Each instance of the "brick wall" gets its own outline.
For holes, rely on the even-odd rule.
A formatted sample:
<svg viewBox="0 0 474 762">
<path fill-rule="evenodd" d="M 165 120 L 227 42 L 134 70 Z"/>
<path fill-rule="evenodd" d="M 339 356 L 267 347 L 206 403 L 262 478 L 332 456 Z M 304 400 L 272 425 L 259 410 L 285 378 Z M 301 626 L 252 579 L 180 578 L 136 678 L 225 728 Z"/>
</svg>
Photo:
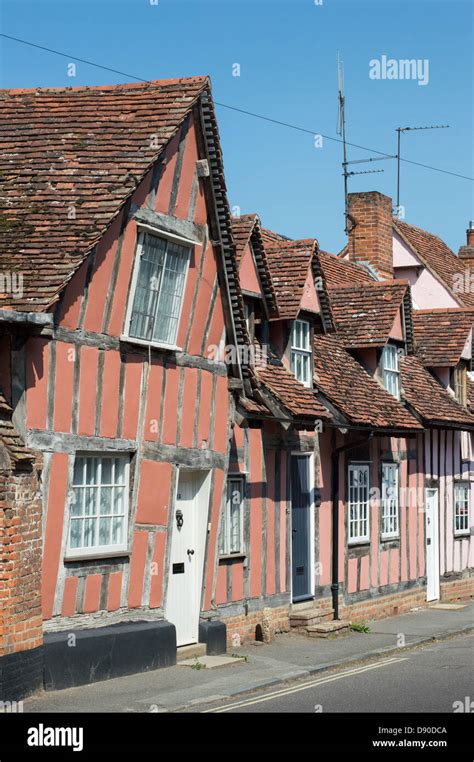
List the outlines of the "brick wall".
<svg viewBox="0 0 474 762">
<path fill-rule="evenodd" d="M 378 192 L 367 192 L 365 193 L 348 193 L 348 210 L 353 219 L 349 219 L 349 258 L 354 261 L 368 261 L 384 278 L 393 278 L 392 208 L 392 199 Z"/>
<path fill-rule="evenodd" d="M 0 699 L 14 700 L 35 690 L 41 683 L 42 676 L 41 651 L 42 641 L 41 584 L 42 530 L 42 511 L 38 477 L 38 463 L 23 470 L 0 469 L 0 667 L 2 678 L 0 685 Z"/>
<path fill-rule="evenodd" d="M 341 619 L 347 619 L 353 622 L 364 622 L 371 619 L 380 619 L 403 614 L 409 612 L 412 608 L 430 605 L 426 599 L 426 587 L 417 587 L 410 590 L 401 591 L 386 595 L 378 595 L 361 600 L 354 603 L 344 603 L 343 596 L 339 595 L 339 615 Z M 441 582 L 440 587 L 440 601 L 455 601 L 468 600 L 474 596 L 474 576 L 467 575 L 457 579 Z M 317 598 L 315 602 L 320 609 L 332 609 L 332 597 Z"/>
<path fill-rule="evenodd" d="M 440 597 L 442 601 L 450 601 L 452 602 L 469 599 L 474 597 L 474 575 L 466 574 L 466 575 L 456 579 L 445 581 L 441 581 L 440 586 Z"/>
<path fill-rule="evenodd" d="M 227 640 L 228 650 L 232 651 L 232 647 L 236 647 L 240 644 L 257 640 L 265 637 L 266 626 L 270 624 L 274 632 L 288 632 L 290 628 L 289 621 L 289 608 L 286 606 L 275 608 L 266 608 L 253 612 L 232 617 L 221 618 L 227 627 Z"/>
</svg>

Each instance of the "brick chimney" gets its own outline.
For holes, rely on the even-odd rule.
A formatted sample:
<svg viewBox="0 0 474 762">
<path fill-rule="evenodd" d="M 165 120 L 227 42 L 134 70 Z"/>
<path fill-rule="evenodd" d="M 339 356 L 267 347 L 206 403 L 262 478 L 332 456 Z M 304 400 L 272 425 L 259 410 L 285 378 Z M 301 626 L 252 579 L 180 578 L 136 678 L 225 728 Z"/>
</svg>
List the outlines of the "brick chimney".
<svg viewBox="0 0 474 762">
<path fill-rule="evenodd" d="M 467 240 L 467 245 L 460 248 L 459 251 L 459 257 L 463 259 L 468 260 L 474 261 L 474 221 L 469 221 L 469 227 L 466 232 Z"/>
<path fill-rule="evenodd" d="M 392 227 L 392 199 L 378 192 L 348 193 L 349 229 L 349 239 L 348 244 L 349 258 L 353 261 L 362 261 L 370 263 L 383 278 L 393 278 L 393 250 Z"/>
</svg>

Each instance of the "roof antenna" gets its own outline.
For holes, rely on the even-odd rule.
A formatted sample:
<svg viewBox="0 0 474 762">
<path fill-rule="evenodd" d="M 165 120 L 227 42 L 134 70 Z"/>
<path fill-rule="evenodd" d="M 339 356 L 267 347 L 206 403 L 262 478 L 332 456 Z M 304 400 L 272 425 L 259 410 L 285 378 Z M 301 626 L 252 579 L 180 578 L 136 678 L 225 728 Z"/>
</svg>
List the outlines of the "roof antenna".
<svg viewBox="0 0 474 762">
<path fill-rule="evenodd" d="M 337 55 L 338 79 L 338 109 L 337 126 L 336 133 L 342 137 L 343 147 L 343 162 L 342 162 L 344 181 L 344 200 L 345 232 L 348 236 L 349 229 L 348 222 L 349 222 L 348 201 L 348 178 L 355 175 L 377 173 L 383 172 L 385 170 L 369 170 L 357 172 L 347 170 L 348 166 L 352 164 L 379 161 L 395 157 L 389 155 L 375 158 L 363 159 L 351 161 L 347 161 L 346 131 L 345 108 L 344 83 L 344 63 L 340 60 L 339 51 Z"/>
<path fill-rule="evenodd" d="M 401 134 L 408 131 L 421 130 L 444 129 L 449 127 L 449 125 L 433 125 L 435 126 L 413 127 L 406 127 L 402 128 L 400 127 L 396 128 L 397 136 L 397 204 L 394 211 L 397 217 L 400 217 L 400 169 L 400 162 Z"/>
<path fill-rule="evenodd" d="M 344 194 L 344 205 L 345 233 L 348 234 L 348 182 L 347 159 L 346 134 L 345 115 L 345 98 L 343 93 L 344 87 L 344 63 L 340 60 L 339 51 L 337 57 L 338 83 L 338 112 L 336 133 L 342 137 L 343 147 L 343 158 Z"/>
</svg>

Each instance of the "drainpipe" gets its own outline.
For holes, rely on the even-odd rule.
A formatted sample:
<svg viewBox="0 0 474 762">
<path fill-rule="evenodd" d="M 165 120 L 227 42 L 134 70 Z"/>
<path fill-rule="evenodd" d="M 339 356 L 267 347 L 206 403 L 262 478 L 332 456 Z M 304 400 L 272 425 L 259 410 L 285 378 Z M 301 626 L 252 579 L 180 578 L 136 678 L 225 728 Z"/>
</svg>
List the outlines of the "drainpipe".
<svg viewBox="0 0 474 762">
<path fill-rule="evenodd" d="M 338 598 L 339 590 L 339 574 L 338 570 L 339 564 L 339 456 L 341 452 L 346 452 L 370 441 L 373 435 L 372 430 L 367 436 L 360 440 L 335 448 L 331 454 L 331 476 L 332 498 L 332 521 L 333 525 L 332 540 L 332 580 L 331 589 L 334 614 L 334 620 L 339 620 L 339 602 Z"/>
</svg>

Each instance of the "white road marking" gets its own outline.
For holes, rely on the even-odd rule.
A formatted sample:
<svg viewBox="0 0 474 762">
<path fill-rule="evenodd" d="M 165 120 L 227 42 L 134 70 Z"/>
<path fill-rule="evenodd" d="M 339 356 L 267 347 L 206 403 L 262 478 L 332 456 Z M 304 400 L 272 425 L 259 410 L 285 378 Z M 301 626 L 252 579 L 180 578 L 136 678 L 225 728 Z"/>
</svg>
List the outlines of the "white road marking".
<svg viewBox="0 0 474 762">
<path fill-rule="evenodd" d="M 376 663 L 347 670 L 341 673 L 320 678 L 299 685 L 278 690 L 258 698 L 243 700 L 238 702 L 214 709 L 203 710 L 203 713 L 222 713 L 234 709 L 268 701 L 302 691 L 314 687 L 349 677 L 404 661 L 408 659 L 408 657 L 397 658 L 393 657 Z"/>
</svg>

